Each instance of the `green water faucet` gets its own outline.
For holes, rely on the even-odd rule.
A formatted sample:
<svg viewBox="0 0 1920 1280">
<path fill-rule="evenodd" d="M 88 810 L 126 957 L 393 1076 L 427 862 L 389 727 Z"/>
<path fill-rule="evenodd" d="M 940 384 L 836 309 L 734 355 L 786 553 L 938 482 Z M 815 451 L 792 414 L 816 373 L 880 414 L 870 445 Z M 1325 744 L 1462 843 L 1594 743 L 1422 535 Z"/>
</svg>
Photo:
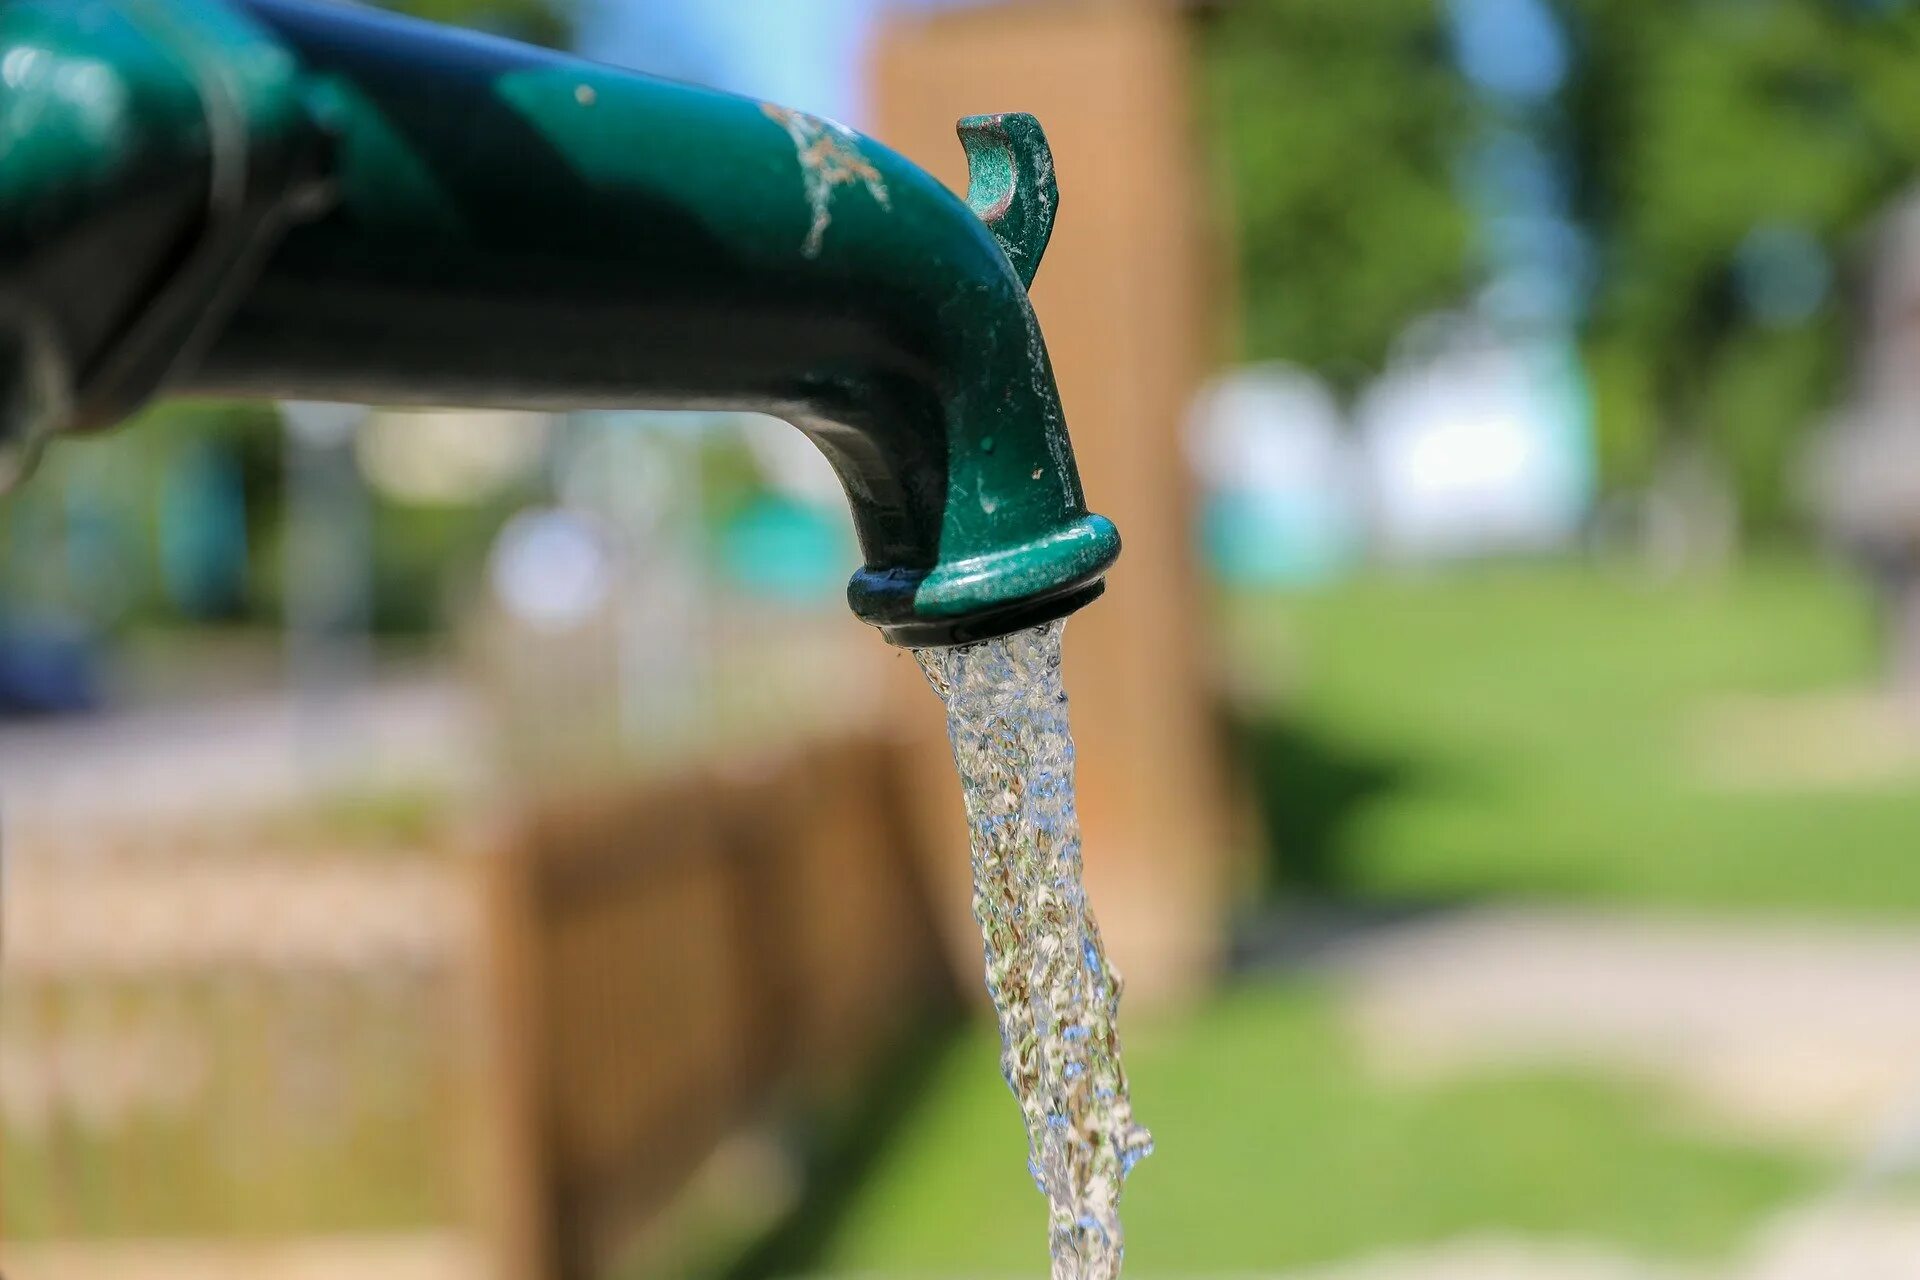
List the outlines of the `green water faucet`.
<svg viewBox="0 0 1920 1280">
<path fill-rule="evenodd" d="M 902 156 L 835 123 L 800 112 L 328 0 L 8 0 L 0 9 L 0 479 L 20 471 L 45 436 L 114 424 L 157 395 L 188 394 L 532 408 L 706 407 L 771 413 L 799 426 L 829 458 L 845 488 L 865 562 L 848 587 L 854 612 L 903 646 L 960 644 L 1061 617 L 1096 597 L 1120 544 L 1112 523 L 1087 511 L 1044 341 L 1026 292 L 1050 233 L 1057 194 L 1047 144 L 1031 116 L 975 116 L 959 123 L 971 175 L 965 203 Z"/>
</svg>

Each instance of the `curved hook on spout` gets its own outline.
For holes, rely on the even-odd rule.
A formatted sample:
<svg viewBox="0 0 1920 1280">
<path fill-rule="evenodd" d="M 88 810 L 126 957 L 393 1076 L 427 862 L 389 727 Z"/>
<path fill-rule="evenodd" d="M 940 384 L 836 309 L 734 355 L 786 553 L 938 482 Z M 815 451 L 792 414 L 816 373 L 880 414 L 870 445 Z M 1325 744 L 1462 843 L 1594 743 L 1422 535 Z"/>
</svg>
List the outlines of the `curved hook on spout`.
<svg viewBox="0 0 1920 1280">
<path fill-rule="evenodd" d="M 967 157 L 969 181 L 966 199 L 970 208 L 987 226 L 1026 287 L 1030 287 L 1049 241 L 1059 199 L 1050 147 L 1036 117 L 1026 113 L 999 113 L 965 117 L 956 127 Z"/>
</svg>

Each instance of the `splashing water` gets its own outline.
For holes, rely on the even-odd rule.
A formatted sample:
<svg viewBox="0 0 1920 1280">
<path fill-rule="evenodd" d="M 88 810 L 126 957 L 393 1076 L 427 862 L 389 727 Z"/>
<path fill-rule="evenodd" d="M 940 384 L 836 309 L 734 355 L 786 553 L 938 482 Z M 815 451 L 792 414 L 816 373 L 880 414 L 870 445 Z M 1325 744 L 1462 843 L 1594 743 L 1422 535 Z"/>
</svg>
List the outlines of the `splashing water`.
<svg viewBox="0 0 1920 1280">
<path fill-rule="evenodd" d="M 1053 1280 L 1111 1280 L 1120 1273 L 1124 1250 L 1118 1206 L 1124 1176 L 1153 1149 L 1150 1134 L 1133 1121 L 1116 1031 L 1119 979 L 1106 960 L 1082 881 L 1081 841 L 1074 801 L 1073 748 L 1060 672 L 1062 623 L 1056 622 L 975 645 L 918 651 L 921 667 L 947 707 L 948 728 L 970 822 L 975 914 L 984 935 L 986 981 L 1000 1020 L 1003 1073 L 1022 1110 L 1029 1138 L 1029 1169 L 1049 1203 Z"/>
</svg>

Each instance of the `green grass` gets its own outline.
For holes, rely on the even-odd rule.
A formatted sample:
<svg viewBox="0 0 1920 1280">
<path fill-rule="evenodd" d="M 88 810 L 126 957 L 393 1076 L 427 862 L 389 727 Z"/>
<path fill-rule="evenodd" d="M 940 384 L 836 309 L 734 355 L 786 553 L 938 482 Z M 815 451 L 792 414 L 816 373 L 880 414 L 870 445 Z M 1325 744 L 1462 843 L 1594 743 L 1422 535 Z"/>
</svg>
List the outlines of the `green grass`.
<svg viewBox="0 0 1920 1280">
<path fill-rule="evenodd" d="M 1380 901 L 1504 897 L 1733 909 L 1910 913 L 1920 908 L 1920 775 L 1891 770 L 1880 784 L 1724 787 L 1702 763 L 1702 720 L 1729 698 L 1783 700 L 1868 687 L 1875 666 L 1870 604 L 1844 576 L 1803 560 L 1754 564 L 1718 582 L 1656 585 L 1576 565 L 1505 567 L 1422 579 L 1377 577 L 1315 593 L 1232 600 L 1227 613 L 1243 698 L 1242 751 L 1275 833 L 1274 866 L 1288 890 Z M 1368 1076 L 1327 993 L 1273 979 L 1243 980 L 1201 1011 L 1133 1037 L 1128 1049 L 1137 1106 L 1161 1144 L 1128 1188 L 1129 1277 L 1264 1273 L 1487 1232 L 1589 1242 L 1669 1259 L 1727 1256 L 1764 1217 L 1817 1190 L 1831 1173 L 1806 1153 L 1745 1143 L 1689 1126 L 1653 1088 L 1575 1071 L 1507 1071 L 1412 1087 Z M 790 1262 L 817 1271 L 900 1275 L 1031 1274 L 1044 1246 L 1044 1206 L 1025 1176 L 1018 1119 L 984 1032 L 949 1052 L 816 1251 Z M 1782 740 L 1786 756 L 1820 746 Z"/>
<path fill-rule="evenodd" d="M 1281 876 L 1307 888 L 1366 897 L 1446 898 L 1495 894 L 1719 907 L 1909 913 L 1920 909 L 1919 780 L 1909 776 L 1872 785 L 1726 788 L 1713 783 L 1697 757 L 1702 715 L 1728 696 L 1779 697 L 1868 686 L 1874 662 L 1869 602 L 1838 572 L 1789 560 L 1754 565 L 1718 582 L 1657 586 L 1576 566 L 1492 570 L 1426 579 L 1376 579 L 1302 595 L 1238 600 L 1229 615 L 1243 674 L 1261 690 L 1246 736 L 1249 760 L 1272 817 Z"/>
<path fill-rule="evenodd" d="M 1322 995 L 1270 980 L 1242 985 L 1195 1016 L 1156 1028 L 1128 1047 L 1136 1107 L 1159 1136 L 1159 1152 L 1134 1173 L 1126 1198 L 1130 1277 L 1266 1271 L 1490 1231 L 1613 1243 L 1652 1256 L 1691 1257 L 1726 1254 L 1763 1214 L 1814 1188 L 1820 1171 L 1799 1156 L 1707 1138 L 1664 1121 L 1660 1106 L 1636 1089 L 1565 1074 L 1502 1074 L 1429 1087 L 1389 1085 L 1366 1077 Z M 995 1046 L 983 1032 L 945 1057 L 917 1108 L 854 1197 L 815 1269 L 882 1274 L 1031 1274 L 1045 1247 L 1044 1204 L 1025 1175 L 1017 1112 L 995 1070 Z"/>
</svg>

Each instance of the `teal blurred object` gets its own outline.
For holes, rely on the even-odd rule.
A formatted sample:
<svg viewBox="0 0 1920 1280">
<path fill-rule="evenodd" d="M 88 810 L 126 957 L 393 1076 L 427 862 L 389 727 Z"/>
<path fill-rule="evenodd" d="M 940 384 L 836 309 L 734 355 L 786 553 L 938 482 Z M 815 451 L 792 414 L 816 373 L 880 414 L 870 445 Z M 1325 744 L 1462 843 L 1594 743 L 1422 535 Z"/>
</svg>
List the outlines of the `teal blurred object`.
<svg viewBox="0 0 1920 1280">
<path fill-rule="evenodd" d="M 865 561 L 848 589 L 854 611 L 900 645 L 958 644 L 1060 617 L 1097 597 L 1120 544 L 1111 523 L 1087 511 L 1043 339 L 1025 291 L 1050 231 L 1056 198 L 1045 140 L 1028 116 L 969 117 L 960 126 L 974 180 L 966 203 L 893 151 L 819 117 L 351 6 L 283 0 L 15 0 L 0 11 L 0 129 L 18 139 L 0 176 L 0 374 L 0 476 L 18 468 L 45 434 L 112 424 L 158 393 L 191 392 L 277 398 L 549 408 L 700 407 L 773 412 L 803 429 L 833 464 L 847 492 Z"/>
<path fill-rule="evenodd" d="M 1189 453 L 1206 495 L 1200 514 L 1198 542 L 1213 576 L 1232 586 L 1305 586 L 1335 580 L 1354 569 L 1365 553 L 1361 459 L 1336 396 L 1321 378 L 1300 367 L 1271 362 L 1237 368 L 1216 379 L 1198 400 L 1189 422 Z"/>
<path fill-rule="evenodd" d="M 765 495 L 740 512 L 722 529 L 719 542 L 721 559 L 729 580 L 760 597 L 791 604 L 816 604 L 831 598 L 838 581 L 838 568 L 847 550 L 841 524 L 816 507 L 777 495 Z"/>
<path fill-rule="evenodd" d="M 229 450 L 217 441 L 197 441 L 169 460 L 160 495 L 160 555 L 163 583 L 171 603 L 188 617 L 203 619 L 230 617 L 244 605 L 248 558 L 245 495 L 239 465 Z"/>
<path fill-rule="evenodd" d="M 1334 503 L 1309 503 L 1298 500 L 1299 495 L 1230 490 L 1209 498 L 1201 516 L 1201 542 L 1207 566 L 1220 581 L 1235 587 L 1320 585 L 1340 579 L 1356 566 L 1363 551 L 1357 532 Z"/>
</svg>

